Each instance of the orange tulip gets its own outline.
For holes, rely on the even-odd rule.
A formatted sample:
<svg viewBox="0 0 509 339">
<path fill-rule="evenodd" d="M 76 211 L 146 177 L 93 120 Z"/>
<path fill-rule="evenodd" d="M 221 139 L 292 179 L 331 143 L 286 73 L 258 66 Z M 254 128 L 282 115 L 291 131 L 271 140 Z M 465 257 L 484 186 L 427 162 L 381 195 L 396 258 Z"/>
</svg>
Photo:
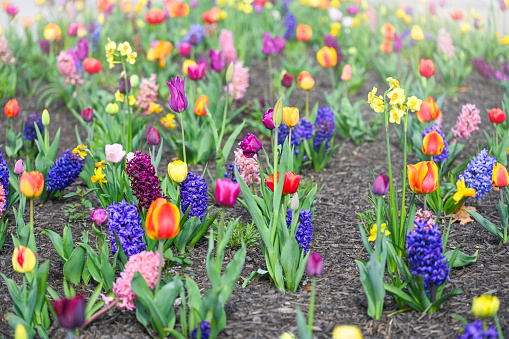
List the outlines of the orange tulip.
<svg viewBox="0 0 509 339">
<path fill-rule="evenodd" d="M 445 146 L 443 138 L 440 135 L 436 130 L 433 130 L 427 134 L 424 138 L 423 141 L 422 152 L 427 155 L 431 155 L 436 156 L 441 154 Z"/>
<path fill-rule="evenodd" d="M 380 48 L 381 52 L 384 53 L 388 54 L 392 52 L 392 44 L 391 40 L 386 39 L 381 45 Z"/>
<path fill-rule="evenodd" d="M 196 101 L 195 104 L 194 113 L 198 116 L 206 116 L 207 114 L 207 110 L 206 112 L 205 105 L 208 109 L 209 105 L 209 100 L 207 96 L 205 95 L 200 95 Z"/>
<path fill-rule="evenodd" d="M 90 74 L 94 74 L 100 72 L 102 68 L 102 64 L 101 63 L 98 59 L 92 58 L 88 58 L 83 61 L 83 66 L 86 72 Z"/>
<path fill-rule="evenodd" d="M 4 107 L 4 113 L 7 118 L 11 118 L 16 117 L 19 113 L 19 105 L 17 99 L 11 99 L 13 100 L 9 100 Z"/>
<path fill-rule="evenodd" d="M 172 2 L 168 7 L 168 9 L 170 17 L 186 17 L 189 13 L 190 9 L 188 4 L 183 2 Z"/>
<path fill-rule="evenodd" d="M 331 47 L 325 46 L 324 45 L 317 53 L 316 57 L 321 66 L 325 68 L 334 67 L 337 65 L 337 53 L 335 49 Z"/>
<path fill-rule="evenodd" d="M 431 96 L 422 102 L 420 109 L 417 113 L 418 120 L 424 123 L 428 122 L 428 121 L 437 119 L 440 116 L 441 112 L 433 98 Z"/>
<path fill-rule="evenodd" d="M 209 23 L 214 23 L 220 21 L 221 17 L 221 11 L 219 7 L 214 7 L 208 11 L 203 12 L 202 14 L 202 18 L 204 22 Z"/>
<path fill-rule="evenodd" d="M 382 33 L 385 39 L 392 40 L 394 39 L 395 35 L 395 28 L 392 24 L 388 23 L 386 23 L 382 28 Z"/>
<path fill-rule="evenodd" d="M 178 207 L 162 198 L 159 198 L 152 202 L 148 211 L 145 222 L 147 236 L 152 239 L 157 240 L 171 239 L 177 236 L 180 231 L 180 213 Z"/>
<path fill-rule="evenodd" d="M 434 161 L 427 161 L 425 162 L 420 162 L 415 165 L 407 165 L 408 175 L 409 184 L 412 191 L 417 194 L 426 194 L 431 193 L 437 190 L 438 186 L 438 168 Z"/>
<path fill-rule="evenodd" d="M 296 32 L 296 36 L 298 40 L 303 41 L 308 41 L 311 39 L 312 35 L 312 30 L 311 26 L 303 24 L 299 24 L 297 27 Z"/>
<path fill-rule="evenodd" d="M 24 171 L 21 175 L 19 179 L 19 186 L 21 193 L 29 199 L 34 199 L 41 196 L 44 186 L 44 178 L 43 174 L 37 171 L 33 171 L 29 172 Z"/>
<path fill-rule="evenodd" d="M 508 186 L 509 182 L 509 175 L 507 170 L 502 164 L 498 163 L 494 166 L 493 170 L 492 179 L 492 183 L 494 187 L 504 187 Z"/>
<path fill-rule="evenodd" d="M 315 80 L 314 79 L 310 73 L 306 71 L 302 71 L 299 75 L 297 79 L 298 83 L 298 87 L 304 90 L 309 90 L 313 89 L 315 84 Z"/>
</svg>

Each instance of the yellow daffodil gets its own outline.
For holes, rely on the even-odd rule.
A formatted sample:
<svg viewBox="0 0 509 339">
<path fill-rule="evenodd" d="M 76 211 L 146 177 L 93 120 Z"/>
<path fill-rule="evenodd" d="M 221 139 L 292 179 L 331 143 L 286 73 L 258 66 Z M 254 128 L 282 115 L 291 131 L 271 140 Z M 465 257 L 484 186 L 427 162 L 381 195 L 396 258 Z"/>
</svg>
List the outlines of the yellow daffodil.
<svg viewBox="0 0 509 339">
<path fill-rule="evenodd" d="M 132 106 L 135 104 L 136 100 L 135 96 L 134 95 L 130 95 L 129 98 L 129 105 Z"/>
<path fill-rule="evenodd" d="M 412 96 L 408 98 L 407 103 L 408 108 L 414 112 L 415 112 L 419 111 L 422 103 L 422 100 L 418 99 L 416 96 Z"/>
<path fill-rule="evenodd" d="M 370 230 L 370 235 L 368 239 L 368 241 L 375 241 L 377 236 L 377 224 L 374 224 Z M 382 223 L 382 227 L 381 232 L 385 232 L 386 237 L 387 236 L 391 234 L 387 229 L 386 231 L 386 223 Z"/>
<path fill-rule="evenodd" d="M 385 109 L 384 101 L 382 97 L 383 96 L 374 96 L 370 106 L 375 112 L 379 113 L 383 113 Z"/>
<path fill-rule="evenodd" d="M 162 112 L 163 110 L 162 106 L 156 103 L 152 102 L 150 102 L 148 111 L 146 112 L 149 114 L 156 113 L 158 114 Z"/>
<path fill-rule="evenodd" d="M 169 113 L 164 117 L 162 117 L 160 121 L 162 125 L 166 127 L 167 128 L 175 129 L 175 115 L 171 113 Z"/>
<path fill-rule="evenodd" d="M 390 90 L 391 90 L 395 88 L 399 88 L 400 86 L 400 84 L 398 80 L 391 77 L 387 78 L 386 80 L 390 85 L 389 91 Z"/>
<path fill-rule="evenodd" d="M 106 168 L 105 164 L 106 162 L 105 160 L 101 160 L 101 161 L 95 163 L 95 167 L 98 168 L 104 169 Z"/>
<path fill-rule="evenodd" d="M 86 145 L 80 145 L 73 149 L 72 153 L 78 154 L 81 158 L 85 158 L 87 154 L 86 149 L 87 149 Z"/>
<path fill-rule="evenodd" d="M 118 49 L 118 50 L 122 56 L 124 56 L 128 55 L 132 53 L 132 49 L 129 43 L 129 42 L 125 41 L 127 42 L 121 43 L 119 44 Z"/>
<path fill-rule="evenodd" d="M 94 174 L 91 178 L 91 181 L 94 183 L 98 182 L 101 185 L 108 182 L 105 175 L 102 171 L 102 168 L 100 167 L 94 169 Z"/>
<path fill-rule="evenodd" d="M 335 22 L 331 23 L 331 27 L 330 34 L 334 36 L 335 36 L 339 35 L 341 28 L 341 24 L 338 22 Z"/>
<path fill-rule="evenodd" d="M 108 38 L 108 42 L 105 46 L 105 50 L 107 54 L 107 56 L 109 55 L 113 55 L 116 49 L 116 42 L 109 39 Z"/>
<path fill-rule="evenodd" d="M 395 123 L 400 124 L 401 120 L 401 116 L 402 118 L 405 114 L 405 111 L 399 107 L 393 106 L 389 113 L 389 120 L 391 123 Z"/>
<path fill-rule="evenodd" d="M 124 100 L 124 94 L 120 93 L 118 89 L 115 94 L 115 97 L 116 101 L 121 102 L 125 101 Z"/>
<path fill-rule="evenodd" d="M 129 54 L 128 53 L 126 60 L 127 62 L 131 64 L 135 64 L 135 60 L 137 56 L 137 52 L 133 52 Z"/>
<path fill-rule="evenodd" d="M 500 45 L 509 45 L 509 36 L 507 35 L 506 35 L 499 41 Z"/>
<path fill-rule="evenodd" d="M 370 104 L 372 103 L 375 97 L 377 92 L 377 88 L 375 87 L 374 86 L 372 90 L 368 95 L 368 101 L 366 101 Z"/>
<path fill-rule="evenodd" d="M 461 180 L 456 183 L 457 188 L 457 192 L 453 195 L 453 200 L 457 202 L 458 202 L 466 196 L 469 197 L 475 197 L 476 191 L 475 189 L 470 188 L 466 188 L 466 186 L 464 178 L 461 179 Z"/>
<path fill-rule="evenodd" d="M 390 104 L 394 106 L 398 105 L 398 104 L 402 105 L 404 103 L 405 99 L 404 89 L 400 88 L 394 88 L 394 89 L 387 94 L 387 95 L 390 100 Z"/>
</svg>

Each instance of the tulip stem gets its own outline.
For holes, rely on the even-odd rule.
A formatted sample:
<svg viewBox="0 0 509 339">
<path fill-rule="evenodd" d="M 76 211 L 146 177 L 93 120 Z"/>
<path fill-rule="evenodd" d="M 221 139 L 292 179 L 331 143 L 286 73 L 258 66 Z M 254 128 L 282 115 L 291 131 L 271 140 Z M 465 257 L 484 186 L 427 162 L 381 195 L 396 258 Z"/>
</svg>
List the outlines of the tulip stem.
<svg viewBox="0 0 509 339">
<path fill-rule="evenodd" d="M 391 160 L 390 151 L 390 142 L 388 129 L 389 125 L 389 116 L 387 106 L 385 108 L 385 115 L 386 137 L 387 150 L 388 166 L 388 175 L 390 179 L 390 207 L 392 216 L 391 216 L 392 234 L 396 237 L 397 217 L 398 210 L 397 206 L 397 202 L 395 200 L 395 193 L 392 172 Z"/>
<path fill-rule="evenodd" d="M 183 150 L 183 158 L 185 163 L 187 164 L 186 155 L 185 137 L 184 130 L 183 119 L 183 115 L 184 114 L 180 113 L 181 127 L 182 134 Z"/>
<path fill-rule="evenodd" d="M 276 195 L 278 180 L 278 148 L 277 144 L 278 138 L 278 131 L 279 127 L 275 127 L 275 134 L 273 150 L 274 160 L 274 170 L 273 174 L 274 180 L 274 188 L 273 193 L 274 191 L 273 200 L 273 218 L 274 216 L 273 228 L 271 234 L 271 243 L 274 244 L 275 236 L 275 231 L 277 226 L 279 211 L 279 206 L 276 206 L 275 202 L 276 200 Z"/>
<path fill-rule="evenodd" d="M 292 151 L 291 141 L 292 129 L 294 128 L 290 127 L 289 132 L 289 158 L 291 157 Z"/>
<path fill-rule="evenodd" d="M 219 225 L 218 231 L 218 235 L 217 239 L 218 239 L 216 246 L 216 261 L 217 267 L 219 272 L 221 272 L 222 260 L 222 254 L 221 256 L 222 251 L 220 249 L 224 231 L 225 216 L 226 206 L 222 206 L 221 215 L 221 219 Z"/>
<path fill-rule="evenodd" d="M 88 124 L 87 139 L 88 143 L 91 144 L 91 134 L 90 130 L 91 126 L 89 125 L 91 125 L 89 121 Z"/>
<path fill-rule="evenodd" d="M 331 83 L 331 85 L 334 92 L 335 88 L 336 90 L 335 81 L 334 75 L 332 67 L 329 67 L 329 76 Z"/>
<path fill-rule="evenodd" d="M 224 132 L 226 123 L 226 119 L 228 107 L 228 103 L 229 83 L 227 83 L 225 95 L 225 105 L 223 114 L 223 118 L 221 132 L 218 141 L 217 140 L 216 152 L 218 152 L 221 146 L 221 142 L 224 135 Z"/>
<path fill-rule="evenodd" d="M 46 151 L 47 153 L 49 149 L 49 131 L 48 127 L 50 126 L 46 126 L 44 132 L 44 139 Z"/>
<path fill-rule="evenodd" d="M 406 192 L 407 170 L 407 135 L 408 115 L 408 111 L 407 111 L 404 118 L 404 140 L 403 149 L 404 155 L 403 172 L 402 195 L 401 218 L 400 222 L 399 239 L 399 246 L 403 246 L 404 244 L 403 238 L 404 234 L 404 227 L 406 212 Z"/>
<path fill-rule="evenodd" d="M 33 230 L 34 226 L 34 199 L 30 199 L 30 220 L 31 230 Z"/>
<path fill-rule="evenodd" d="M 154 295 L 157 296 L 159 289 L 162 274 L 162 270 L 164 262 L 164 249 L 163 251 L 164 244 L 164 240 L 159 240 L 159 256 L 160 256 L 159 260 L 158 277 Z"/>
<path fill-rule="evenodd" d="M 314 309 L 316 290 L 316 276 L 312 276 L 312 288 L 310 300 L 310 305 L 308 319 L 308 328 L 310 336 L 312 337 L 313 327 Z"/>
<path fill-rule="evenodd" d="M 306 102 L 305 106 L 306 114 L 306 119 L 309 120 L 309 90 L 307 90 L 306 93 Z"/>
</svg>

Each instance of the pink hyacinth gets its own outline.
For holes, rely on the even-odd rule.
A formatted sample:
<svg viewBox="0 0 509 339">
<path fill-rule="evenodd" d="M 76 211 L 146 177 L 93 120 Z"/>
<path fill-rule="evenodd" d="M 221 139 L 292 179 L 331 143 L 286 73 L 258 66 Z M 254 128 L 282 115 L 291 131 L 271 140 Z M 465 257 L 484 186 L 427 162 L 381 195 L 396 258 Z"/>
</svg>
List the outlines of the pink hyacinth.
<svg viewBox="0 0 509 339">
<path fill-rule="evenodd" d="M 438 42 L 438 47 L 451 59 L 454 57 L 455 53 L 455 48 L 452 41 L 451 34 L 448 32 L 443 28 L 442 28 L 438 31 L 437 44 Z"/>
<path fill-rule="evenodd" d="M 375 30 L 377 26 L 377 13 L 375 9 L 373 8 L 369 8 L 365 13 L 368 19 L 370 28 L 373 30 Z"/>
<path fill-rule="evenodd" d="M 425 229 L 432 228 L 435 224 L 435 222 L 433 218 L 432 217 L 432 213 L 431 211 L 419 209 L 419 210 L 416 211 L 415 220 L 416 222 L 420 222 L 422 220 L 426 220 L 427 218 L 427 225 L 425 228 Z M 415 224 L 414 229 L 414 231 L 417 226 Z"/>
<path fill-rule="evenodd" d="M 7 39 L 2 35 L 1 37 L 0 35 L 0 60 L 5 66 L 9 63 L 14 64 L 17 60 L 13 57 L 13 53 L 9 50 L 9 43 Z"/>
<path fill-rule="evenodd" d="M 139 93 L 136 100 L 135 105 L 139 107 L 144 109 L 145 113 L 147 113 L 150 107 L 150 102 L 156 102 L 158 99 L 158 94 L 159 86 L 157 83 L 157 74 L 151 74 L 150 78 L 143 78 L 139 87 Z"/>
<path fill-rule="evenodd" d="M 254 183 L 258 185 L 261 181 L 260 174 L 260 170 L 259 166 L 257 162 L 257 154 L 252 158 L 248 158 L 244 156 L 242 148 L 236 148 L 238 149 L 234 152 L 235 156 L 235 164 L 237 167 L 241 176 L 249 187 Z"/>
<path fill-rule="evenodd" d="M 455 138 L 462 138 L 469 139 L 471 136 L 471 132 L 475 131 L 479 129 L 478 124 L 482 123 L 481 122 L 480 111 L 474 104 L 467 104 L 462 107 L 462 110 L 457 119 L 456 124 L 451 130 Z"/>
<path fill-rule="evenodd" d="M 223 54 L 225 60 L 225 64 L 228 65 L 232 62 L 236 62 L 237 60 L 237 53 L 236 49 L 234 45 L 233 33 L 230 31 L 223 29 L 220 34 L 219 37 L 219 41 L 221 46 L 221 50 Z"/>
<path fill-rule="evenodd" d="M 65 85 L 79 85 L 83 84 L 83 81 L 77 72 L 76 62 L 73 56 L 70 52 L 66 51 L 61 51 L 57 58 L 57 65 L 61 75 L 65 80 Z"/>
<path fill-rule="evenodd" d="M 5 212 L 6 206 L 6 196 L 5 191 L 1 183 L 0 184 L 0 218 L 2 217 L 4 210 Z"/>
<path fill-rule="evenodd" d="M 159 265 L 159 253 L 157 253 L 144 251 L 131 256 L 119 278 L 113 284 L 113 291 L 121 301 L 118 306 L 125 309 L 134 310 L 135 308 L 134 300 L 137 298 L 131 288 L 131 282 L 135 273 L 138 272 L 143 276 L 146 281 L 149 288 L 154 288 L 157 282 Z"/>
<path fill-rule="evenodd" d="M 236 100 L 243 98 L 249 86 L 249 67 L 243 67 L 243 61 L 236 61 L 234 64 L 234 68 L 233 77 L 232 81 L 229 86 L 229 95 L 234 97 L 235 101 Z"/>
</svg>

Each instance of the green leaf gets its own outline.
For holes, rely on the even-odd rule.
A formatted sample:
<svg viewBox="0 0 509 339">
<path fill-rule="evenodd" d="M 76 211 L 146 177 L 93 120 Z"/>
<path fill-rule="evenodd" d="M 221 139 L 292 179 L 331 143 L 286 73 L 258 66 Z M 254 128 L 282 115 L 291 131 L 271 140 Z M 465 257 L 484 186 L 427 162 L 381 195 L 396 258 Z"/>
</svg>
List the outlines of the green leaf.
<svg viewBox="0 0 509 339">
<path fill-rule="evenodd" d="M 57 252 L 61 259 L 64 263 L 67 262 L 68 258 L 69 258 L 66 254 L 64 250 L 63 241 L 61 237 L 56 232 L 49 230 L 45 230 L 41 232 L 41 233 L 48 236 L 50 239 Z"/>
<path fill-rule="evenodd" d="M 262 275 L 269 273 L 268 272 L 267 270 L 259 269 L 256 271 L 252 271 L 248 278 L 244 280 L 244 282 L 242 286 L 242 288 L 245 288 L 250 281 L 256 279 L 260 273 Z"/>
<path fill-rule="evenodd" d="M 470 256 L 460 251 L 458 252 L 454 262 L 451 262 L 452 257 L 455 251 L 456 250 L 451 250 L 447 252 L 446 251 L 445 256 L 449 262 L 449 265 L 454 268 L 461 267 L 465 266 L 471 263 L 476 262 L 478 255 L 478 250 L 473 254 L 475 255 Z"/>
<path fill-rule="evenodd" d="M 477 222 L 491 233 L 493 234 L 502 240 L 503 240 L 503 232 L 488 220 L 486 219 L 478 213 L 474 211 L 468 210 L 466 210 Z"/>
<path fill-rule="evenodd" d="M 65 255 L 66 259 L 70 257 L 74 248 L 74 245 L 72 233 L 70 226 L 68 224 L 64 226 L 63 235 L 63 248 Z"/>
<path fill-rule="evenodd" d="M 63 273 L 66 279 L 72 283 L 76 285 L 80 282 L 84 263 L 85 261 L 85 249 L 82 247 L 77 247 L 72 253 L 68 261 L 64 265 Z"/>
<path fill-rule="evenodd" d="M 309 333 L 309 329 L 305 318 L 302 312 L 298 306 L 297 308 L 297 324 L 298 328 L 299 336 L 302 339 L 312 339 L 312 335 Z"/>
</svg>

